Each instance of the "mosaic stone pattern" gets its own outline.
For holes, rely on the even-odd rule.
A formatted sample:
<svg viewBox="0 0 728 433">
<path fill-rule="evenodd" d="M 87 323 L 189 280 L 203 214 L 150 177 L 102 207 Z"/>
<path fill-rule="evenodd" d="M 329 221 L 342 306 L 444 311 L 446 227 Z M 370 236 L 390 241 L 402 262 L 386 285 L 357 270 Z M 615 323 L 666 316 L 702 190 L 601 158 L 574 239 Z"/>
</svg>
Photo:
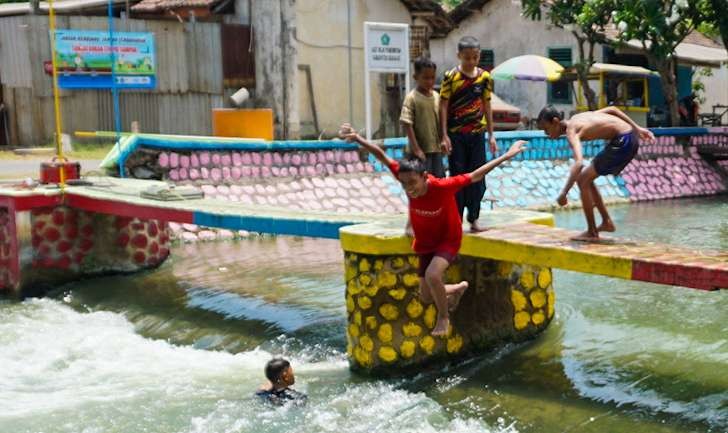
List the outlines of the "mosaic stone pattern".
<svg viewBox="0 0 728 433">
<path fill-rule="evenodd" d="M 52 208 L 42 208 L 33 210 L 31 214 L 31 240 L 33 255 L 32 267 L 36 269 L 53 269 L 77 273 L 91 274 L 112 271 L 130 272 L 159 265 L 168 257 L 170 237 L 167 224 L 151 220 L 145 220 L 87 212 L 63 206 Z"/>
<path fill-rule="evenodd" d="M 14 215 L 9 212 L 8 208 L 4 207 L 0 207 L 0 291 L 12 288 L 18 283 L 17 276 L 13 271 L 14 263 L 17 259 L 17 246 L 15 238 L 16 235 Z"/>
<path fill-rule="evenodd" d="M 508 341 L 519 341 L 534 336 L 546 328 L 553 316 L 555 301 L 550 269 L 463 256 L 446 272 L 446 281 L 450 283 L 467 280 L 470 284 L 456 311 L 450 314 L 451 326 L 447 337 L 433 337 L 430 333 L 435 325 L 437 310 L 434 304 L 424 304 L 418 297 L 419 280 L 417 274 L 418 259 L 416 255 L 392 256 L 366 255 L 347 252 L 345 258 L 346 292 L 345 299 L 348 317 L 347 336 L 347 350 L 352 368 L 374 373 L 382 372 L 391 373 L 406 366 L 426 364 L 439 359 L 454 359 L 479 349 L 490 348 Z"/>
</svg>

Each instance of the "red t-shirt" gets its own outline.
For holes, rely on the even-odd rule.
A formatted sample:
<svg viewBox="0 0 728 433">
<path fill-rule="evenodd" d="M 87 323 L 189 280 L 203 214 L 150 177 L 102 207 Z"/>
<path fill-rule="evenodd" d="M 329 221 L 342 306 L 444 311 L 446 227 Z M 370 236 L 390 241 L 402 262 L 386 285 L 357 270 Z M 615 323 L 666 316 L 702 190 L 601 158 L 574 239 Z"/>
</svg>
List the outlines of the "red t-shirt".
<svg viewBox="0 0 728 433">
<path fill-rule="evenodd" d="M 410 221 L 415 235 L 412 247 L 415 252 L 421 254 L 441 252 L 446 252 L 456 256 L 461 245 L 462 233 L 462 222 L 455 197 L 456 191 L 472 183 L 469 173 L 446 178 L 437 178 L 428 174 L 426 193 L 422 196 L 415 198 L 408 196 Z M 389 167 L 394 176 L 398 177 L 400 164 L 395 161 Z"/>
</svg>

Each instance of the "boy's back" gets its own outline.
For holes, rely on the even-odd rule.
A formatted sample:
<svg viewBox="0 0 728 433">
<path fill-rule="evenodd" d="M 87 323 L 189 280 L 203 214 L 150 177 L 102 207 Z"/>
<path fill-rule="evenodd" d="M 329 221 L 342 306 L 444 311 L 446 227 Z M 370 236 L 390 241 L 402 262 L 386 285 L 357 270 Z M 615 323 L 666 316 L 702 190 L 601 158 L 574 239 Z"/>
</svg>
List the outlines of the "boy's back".
<svg viewBox="0 0 728 433">
<path fill-rule="evenodd" d="M 581 139 L 586 141 L 600 139 L 610 140 L 620 135 L 628 133 L 632 131 L 632 127 L 626 122 L 618 117 L 603 112 L 589 111 L 573 115 L 569 121 L 569 125 L 575 129 Z"/>
</svg>

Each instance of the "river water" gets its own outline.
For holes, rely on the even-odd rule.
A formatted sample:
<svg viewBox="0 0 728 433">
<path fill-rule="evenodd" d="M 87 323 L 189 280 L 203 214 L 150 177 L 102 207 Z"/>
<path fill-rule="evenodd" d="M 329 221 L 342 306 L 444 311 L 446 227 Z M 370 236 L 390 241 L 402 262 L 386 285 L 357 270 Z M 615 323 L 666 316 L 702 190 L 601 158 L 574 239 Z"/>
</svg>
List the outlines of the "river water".
<svg viewBox="0 0 728 433">
<path fill-rule="evenodd" d="M 534 341 L 506 347 L 451 366 L 396 379 L 375 380 L 350 373 L 345 356 L 342 252 L 336 240 L 262 237 L 238 242 L 176 246 L 169 261 L 157 270 L 134 275 L 95 279 L 66 285 L 42 299 L 0 301 L 0 433 L 45 432 L 149 432 L 210 433 L 257 432 L 627 432 L 632 433 L 727 432 L 728 423 L 728 292 L 705 292 L 555 271 L 556 317 L 547 331 Z M 620 236 L 728 251 L 728 203 L 723 197 L 626 205 L 611 208 Z M 297 377 L 296 388 L 310 394 L 308 407 L 267 408 L 250 395 L 263 381 L 262 365 L 274 354 L 291 358 Z M 582 228 L 580 211 L 557 213 L 557 226 Z"/>
</svg>

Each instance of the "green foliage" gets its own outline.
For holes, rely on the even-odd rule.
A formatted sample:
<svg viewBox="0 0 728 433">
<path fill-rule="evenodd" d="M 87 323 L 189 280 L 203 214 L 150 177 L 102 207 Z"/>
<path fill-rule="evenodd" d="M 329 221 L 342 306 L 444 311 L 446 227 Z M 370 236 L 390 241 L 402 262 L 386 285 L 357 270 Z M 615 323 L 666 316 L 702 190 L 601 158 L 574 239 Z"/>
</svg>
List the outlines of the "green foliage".
<svg viewBox="0 0 728 433">
<path fill-rule="evenodd" d="M 0 0 L 0 4 L 11 3 L 27 3 L 27 0 Z"/>
<path fill-rule="evenodd" d="M 446 7 L 448 9 L 452 9 L 456 7 L 461 4 L 464 0 L 437 0 L 441 5 Z"/>
<path fill-rule="evenodd" d="M 709 77 L 713 75 L 712 69 L 707 67 L 701 67 L 694 71 L 692 85 L 692 89 L 696 96 L 699 103 L 704 104 L 706 100 L 705 91 L 705 85 L 702 80 L 705 77 Z"/>
</svg>

